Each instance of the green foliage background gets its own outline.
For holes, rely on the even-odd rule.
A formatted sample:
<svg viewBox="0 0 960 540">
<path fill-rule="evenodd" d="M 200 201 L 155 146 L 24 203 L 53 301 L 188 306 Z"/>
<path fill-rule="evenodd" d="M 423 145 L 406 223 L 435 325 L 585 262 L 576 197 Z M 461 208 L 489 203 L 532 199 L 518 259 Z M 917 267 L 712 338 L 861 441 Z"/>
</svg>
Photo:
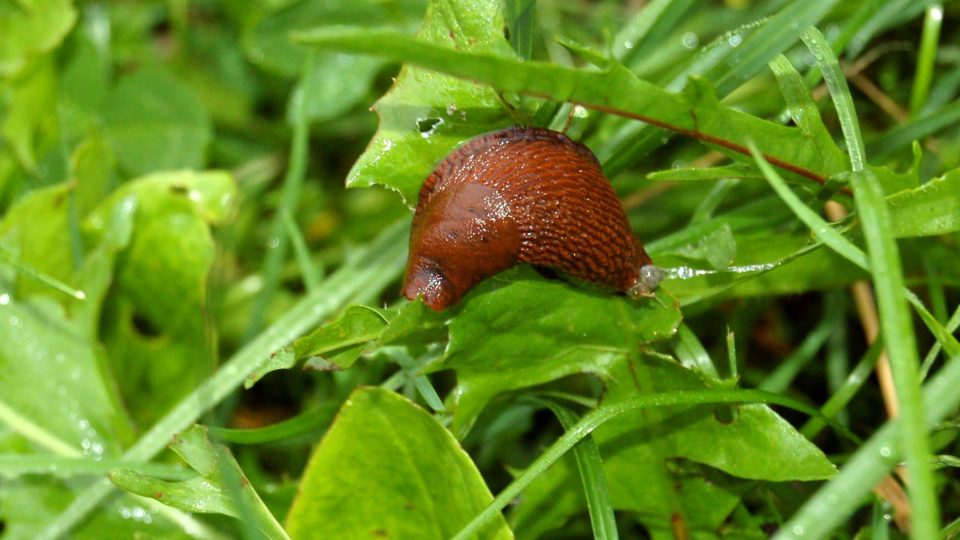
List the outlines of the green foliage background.
<svg viewBox="0 0 960 540">
<path fill-rule="evenodd" d="M 953 538 L 960 530 L 957 429 L 960 379 L 960 245 L 960 46 L 954 33 L 960 4 L 928 1 L 824 0 L 596 2 L 512 0 L 257 0 L 80 1 L 0 0 L 0 534 L 5 538 L 255 537 L 282 538 L 890 538 Z M 443 156 L 473 136 L 515 123 L 563 129 L 596 152 L 639 237 L 668 277 L 654 297 L 641 302 L 518 267 L 483 282 L 459 305 L 439 314 L 397 296 L 411 214 L 420 184 Z M 870 346 L 849 286 L 863 279 L 874 286 L 879 314 L 879 342 Z M 885 348 L 902 420 L 888 420 L 873 374 Z M 832 222 L 821 216 L 829 200 L 848 216 Z M 895 478 L 894 466 L 905 463 L 910 482 Z"/>
</svg>

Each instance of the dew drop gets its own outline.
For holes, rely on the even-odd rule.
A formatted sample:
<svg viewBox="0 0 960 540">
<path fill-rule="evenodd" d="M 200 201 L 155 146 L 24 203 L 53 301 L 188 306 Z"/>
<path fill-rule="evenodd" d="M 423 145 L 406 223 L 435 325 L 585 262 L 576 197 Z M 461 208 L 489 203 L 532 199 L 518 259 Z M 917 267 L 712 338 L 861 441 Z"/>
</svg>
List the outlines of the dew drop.
<svg viewBox="0 0 960 540">
<path fill-rule="evenodd" d="M 696 33 L 688 31 L 682 35 L 681 40 L 683 46 L 689 49 L 695 49 L 699 44 L 699 37 Z"/>
<path fill-rule="evenodd" d="M 929 13 L 930 16 L 933 21 L 941 21 L 943 18 L 943 9 L 940 5 L 935 5 L 930 8 Z"/>
</svg>

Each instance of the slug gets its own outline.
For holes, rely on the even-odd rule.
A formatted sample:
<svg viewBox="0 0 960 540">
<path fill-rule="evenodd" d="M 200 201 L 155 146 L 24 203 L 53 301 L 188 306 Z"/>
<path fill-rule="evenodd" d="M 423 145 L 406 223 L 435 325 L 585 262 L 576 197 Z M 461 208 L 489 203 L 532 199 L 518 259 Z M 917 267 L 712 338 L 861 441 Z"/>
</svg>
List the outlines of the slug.
<svg viewBox="0 0 960 540">
<path fill-rule="evenodd" d="M 593 153 L 587 147 L 554 130 L 530 127 L 512 127 L 475 137 L 450 154 L 435 169 L 422 186 L 411 229 L 409 255 L 403 286 L 404 297 L 413 300 L 420 294 L 428 307 L 438 311 L 455 304 L 473 287 L 486 278 L 520 263 L 559 271 L 567 275 L 620 290 L 635 298 L 650 295 L 664 275 L 654 264 L 640 242 L 634 239 L 622 206 Z"/>
</svg>

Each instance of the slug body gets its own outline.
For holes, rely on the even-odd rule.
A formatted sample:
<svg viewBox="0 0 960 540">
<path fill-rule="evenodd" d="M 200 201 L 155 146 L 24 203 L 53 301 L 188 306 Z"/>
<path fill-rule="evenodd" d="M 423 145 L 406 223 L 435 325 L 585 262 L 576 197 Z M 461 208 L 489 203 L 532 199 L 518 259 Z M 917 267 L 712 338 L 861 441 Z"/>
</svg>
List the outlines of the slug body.
<svg viewBox="0 0 960 540">
<path fill-rule="evenodd" d="M 512 127 L 473 138 L 439 164 L 421 188 L 410 237 L 410 252 L 402 292 L 410 300 L 422 295 L 426 305 L 438 311 L 457 303 L 471 288 L 483 280 L 519 263 L 558 270 L 573 277 L 605 285 L 637 297 L 650 294 L 663 276 L 638 241 L 633 236 L 621 204 L 591 150 L 560 133 L 542 128 Z"/>
</svg>

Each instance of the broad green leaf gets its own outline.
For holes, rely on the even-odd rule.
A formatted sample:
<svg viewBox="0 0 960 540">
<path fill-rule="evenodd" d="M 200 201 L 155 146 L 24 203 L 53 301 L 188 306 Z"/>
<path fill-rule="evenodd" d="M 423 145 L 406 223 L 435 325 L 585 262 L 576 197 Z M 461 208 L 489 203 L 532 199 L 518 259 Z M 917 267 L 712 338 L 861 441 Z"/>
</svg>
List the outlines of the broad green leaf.
<svg viewBox="0 0 960 540">
<path fill-rule="evenodd" d="M 170 446 L 198 475 L 182 481 L 168 481 L 145 475 L 129 469 L 120 469 L 110 472 L 110 480 L 119 487 L 134 494 L 153 499 L 178 509 L 199 513 L 218 513 L 244 519 L 244 523 L 252 526 L 270 538 L 285 538 L 285 534 L 276 519 L 271 515 L 235 460 L 225 446 L 213 443 L 208 439 L 206 427 L 195 425 L 174 438 Z"/>
<path fill-rule="evenodd" d="M 680 313 L 671 296 L 660 294 L 655 298 L 632 301 L 619 297 L 608 291 L 594 291 L 540 278 L 526 267 L 490 278 L 467 296 L 462 303 L 462 310 L 449 323 L 450 339 L 443 365 L 457 373 L 456 404 L 454 430 L 460 435 L 466 432 L 487 402 L 498 393 L 545 383 L 575 373 L 605 374 L 610 365 L 622 358 L 637 339 L 645 343 L 671 338 L 680 320 Z"/>
<path fill-rule="evenodd" d="M 695 137 L 725 150 L 745 154 L 748 141 L 755 140 L 769 161 L 800 175 L 823 182 L 827 176 L 847 170 L 846 157 L 834 146 L 823 147 L 798 128 L 790 128 L 720 105 L 712 84 L 706 79 L 693 78 L 684 91 L 677 95 L 640 79 L 620 64 L 612 64 L 603 71 L 578 69 L 535 61 L 522 62 L 507 55 L 449 47 L 442 40 L 426 41 L 413 39 L 396 32 L 348 29 L 320 29 L 299 35 L 300 40 L 324 49 L 367 53 L 414 64 L 466 79 L 484 83 L 500 90 L 544 97 L 560 102 L 573 102 L 605 112 L 639 120 L 667 129 Z M 404 194 L 410 188 L 399 187 Z M 614 103 L 610 96 L 618 96 Z"/>
<path fill-rule="evenodd" d="M 366 96 L 376 74 L 382 67 L 383 62 L 378 59 L 337 53 L 316 54 L 307 77 L 301 79 L 291 98 L 291 106 L 288 110 L 288 122 L 292 124 L 299 114 L 298 109 L 306 106 L 306 117 L 313 122 L 329 121 L 343 114 L 360 102 Z M 305 102 L 303 95 L 309 95 L 310 99 Z"/>
<path fill-rule="evenodd" d="M 595 436 L 603 454 L 605 445 L 616 443 L 616 455 L 608 455 L 607 463 L 628 468 L 636 463 L 649 440 L 664 437 L 667 441 L 668 457 L 680 457 L 716 468 L 738 478 L 775 481 L 808 481 L 825 479 L 833 476 L 837 470 L 821 451 L 766 405 L 751 404 L 734 407 L 730 419 L 724 419 L 717 407 L 674 407 L 657 409 L 657 421 L 664 421 L 663 425 L 656 425 L 642 412 L 630 413 L 609 422 L 596 430 Z M 681 390 L 708 390 L 706 383 L 694 372 L 674 363 L 645 355 L 639 362 L 622 362 L 611 372 L 603 404 L 608 405 L 634 397 L 639 393 L 657 393 Z M 608 478 L 627 478 L 622 475 L 608 473 Z"/>
<path fill-rule="evenodd" d="M 664 465 L 651 462 L 632 463 L 628 470 L 605 466 L 606 474 L 630 474 L 626 479 L 610 479 L 615 510 L 643 512 L 640 520 L 656 538 L 672 538 L 669 515 L 664 509 L 672 502 L 683 517 L 688 528 L 700 532 L 720 529 L 750 486 L 749 482 L 735 479 L 704 467 L 698 467 L 690 463 Z M 573 460 L 565 457 L 554 465 L 528 488 L 508 516 L 509 523 L 519 538 L 550 538 L 562 530 L 563 525 L 587 508 Z M 649 481 L 654 478 L 663 476 L 668 470 L 673 484 L 664 492 Z M 637 479 L 642 479 L 643 487 L 638 489 Z M 666 501 L 665 494 L 670 494 L 673 501 Z"/>
<path fill-rule="evenodd" d="M 39 294 L 29 301 L 9 300 L 0 305 L 0 387 L 4 388 L 0 404 L 6 411 L 3 420 L 7 425 L 30 426 L 19 428 L 20 433 L 36 441 L 56 441 L 56 451 L 93 456 L 116 455 L 130 433 L 129 426 L 113 392 L 113 382 L 105 377 L 106 371 L 99 346 L 71 321 L 62 306 Z"/>
<path fill-rule="evenodd" d="M 86 218 L 85 226 L 91 237 L 104 235 L 108 215 L 123 206 L 134 206 L 133 232 L 117 261 L 117 275 L 103 327 L 105 341 L 128 406 L 138 420 L 149 423 L 185 392 L 208 375 L 213 366 L 212 352 L 208 348 L 208 320 L 203 316 L 207 306 L 208 274 L 214 259 L 214 245 L 209 226 L 221 221 L 235 199 L 235 186 L 231 175 L 221 172 L 184 172 L 154 174 L 128 183 L 115 192 Z"/>
<path fill-rule="evenodd" d="M 293 345 L 294 351 L 297 358 L 313 356 L 360 344 L 365 344 L 377 338 L 386 325 L 385 317 L 377 311 L 363 306 L 351 306 L 338 319 L 295 341 Z M 344 369 L 349 366 L 338 366 Z"/>
<path fill-rule="evenodd" d="M 77 16 L 72 0 L 0 0 L 0 77 L 6 77 L 17 72 L 35 55 L 52 49 L 59 45 L 76 20 Z"/>
<path fill-rule="evenodd" d="M 920 236 L 928 236 L 946 234 L 960 230 L 960 171 L 954 170 L 942 176 L 931 180 L 917 188 L 903 191 L 887 197 L 893 228 L 893 233 L 897 238 Z"/>
<path fill-rule="evenodd" d="M 5 420 L 21 426 L 18 431 L 32 440 L 62 453 L 80 453 L 98 456 L 117 452 L 129 440 L 130 427 L 115 392 L 115 382 L 111 379 L 97 338 L 98 320 L 103 298 L 113 276 L 114 251 L 107 241 L 96 244 L 86 256 L 74 252 L 69 221 L 73 193 L 69 186 L 62 185 L 33 191 L 9 212 L 0 226 L 6 249 L 13 249 L 20 262 L 48 275 L 74 285 L 86 294 L 86 300 L 73 299 L 53 291 L 47 286 L 23 275 L 16 289 L 4 291 L 0 309 L 9 312 L 1 318 L 3 338 L 0 347 L 0 386 L 7 389 L 0 401 L 10 414 Z M 117 216 L 109 216 L 110 231 Z M 57 397 L 46 400 L 37 396 Z"/>
<path fill-rule="evenodd" d="M 4 114 L 0 116 L 0 140 L 9 145 L 21 166 L 32 173 L 36 172 L 39 149 L 37 147 L 44 131 L 56 133 L 57 117 L 55 110 L 57 78 L 53 57 L 46 56 L 40 59 L 13 81 L 9 89 L 0 94 L 5 109 Z M 2 22 L 0 22 L 0 36 L 2 36 Z M 0 21 L 4 15 L 0 13 Z"/>
<path fill-rule="evenodd" d="M 76 201 L 79 216 L 85 216 L 110 194 L 117 185 L 116 170 L 116 159 L 107 141 L 101 135 L 91 135 L 78 145 L 71 156 L 70 167 L 70 176 L 76 186 Z"/>
<path fill-rule="evenodd" d="M 719 269 L 727 268 L 736 260 L 737 252 L 737 243 L 729 225 L 721 225 L 702 238 L 699 242 L 682 247 L 675 251 L 676 255 L 683 257 L 707 262 L 712 268 Z"/>
<path fill-rule="evenodd" d="M 386 326 L 386 322 L 382 314 L 375 310 L 364 306 L 351 306 L 338 318 L 295 340 L 291 346 L 274 353 L 268 361 L 249 378 L 245 385 L 250 387 L 265 375 L 273 371 L 292 367 L 300 359 L 319 356 L 322 362 L 315 362 L 311 367 L 322 367 L 326 369 L 347 369 L 357 360 L 365 347 L 377 338 Z"/>
<path fill-rule="evenodd" d="M 834 476 L 836 469 L 818 448 L 804 438 L 789 424 L 765 405 L 744 405 L 733 408 L 714 406 L 682 406 L 647 408 L 627 413 L 600 426 L 592 434 L 600 448 L 614 509 L 634 511 L 648 529 L 669 533 L 672 520 L 679 514 L 691 530 L 712 530 L 717 534 L 749 485 L 741 479 L 786 480 L 818 480 Z M 642 394 L 653 394 L 681 390 L 702 390 L 709 396 L 708 386 L 695 372 L 660 358 L 645 356 L 637 361 L 623 359 L 611 366 L 605 378 L 608 387 L 602 405 L 614 405 Z M 560 462 L 532 484 L 511 516 L 519 534 L 525 527 L 536 530 L 553 528 L 583 508 L 582 496 L 576 493 L 576 471 L 567 463 Z M 562 504 L 542 517 L 538 515 L 559 493 Z M 644 488 L 638 490 L 637 479 L 643 479 Z"/>
<path fill-rule="evenodd" d="M 208 112 L 192 92 L 164 71 L 153 69 L 144 69 L 123 77 L 107 99 L 110 106 L 106 108 L 105 119 L 108 135 L 120 164 L 129 175 L 136 176 L 168 169 L 201 168 L 206 162 L 206 151 L 212 135 L 212 127 Z"/>
<path fill-rule="evenodd" d="M 34 476 L 14 479 L 3 479 L 0 489 L 0 519 L 4 523 L 3 538 L 7 540 L 36 540 L 49 523 L 59 515 L 75 495 L 72 483 Z M 183 529 L 158 511 L 157 506 L 129 496 L 115 498 L 104 504 L 102 511 L 93 515 L 70 531 L 70 537 L 79 540 L 101 540 L 105 538 L 135 538 L 139 536 L 147 536 L 159 538 L 179 538 L 183 533 Z"/>
<path fill-rule="evenodd" d="M 377 388 L 363 388 L 354 392 L 344 404 L 335 421 L 314 453 L 301 482 L 299 494 L 288 516 L 287 525 L 291 537 L 304 539 L 313 538 L 362 537 L 413 538 L 447 540 L 493 499 L 475 466 L 451 434 L 426 412 L 397 394 Z M 513 538 L 501 517 L 485 527 L 481 538 Z"/>
<path fill-rule="evenodd" d="M 512 123 L 493 89 L 417 67 L 407 65 L 402 68 L 390 90 L 373 107 L 380 119 L 378 131 L 364 153 L 356 162 L 347 179 L 347 187 L 358 187 L 382 184 L 398 192 L 409 207 L 415 206 L 419 188 L 436 164 L 456 146 L 477 135 Z M 416 43 L 490 55 L 500 58 L 516 59 L 509 44 L 504 38 L 501 2 L 494 0 L 482 0 L 475 2 L 448 2 L 433 0 L 429 5 L 422 27 L 417 34 Z"/>
<path fill-rule="evenodd" d="M 420 297 L 402 306 L 399 310 L 390 320 L 379 336 L 379 340 L 382 345 L 397 343 L 432 343 L 446 340 L 446 330 L 444 326 L 449 318 L 449 314 L 435 312 L 424 305 Z"/>
<path fill-rule="evenodd" d="M 310 0 L 295 0 L 291 2 L 275 3 L 276 8 L 262 16 L 244 35 L 244 48 L 250 60 L 266 69 L 288 77 L 294 77 L 301 73 L 307 54 L 306 48 L 291 41 L 291 33 L 320 25 L 329 26 L 352 24 L 399 27 L 414 25 L 423 12 L 426 0 L 389 0 L 382 2 L 318 2 Z M 337 74 L 350 78 L 357 76 L 351 74 L 353 61 L 350 57 L 329 55 L 322 59 L 318 58 L 318 65 L 334 66 L 339 63 L 343 71 Z M 349 80 L 344 86 L 350 87 L 355 83 Z M 356 65 L 366 72 L 362 62 Z M 364 79 L 370 75 L 361 75 Z"/>
<path fill-rule="evenodd" d="M 113 67 L 111 63 L 109 42 L 110 35 L 101 31 L 110 24 L 105 10 L 91 9 L 85 12 L 81 23 L 73 34 L 74 43 L 72 51 L 61 71 L 60 90 L 63 97 L 63 105 L 70 113 L 84 115 L 100 115 L 112 84 Z"/>
<path fill-rule="evenodd" d="M 72 284 L 75 267 L 75 257 L 80 256 L 72 251 L 70 226 L 68 218 L 73 190 L 67 185 L 57 185 L 32 191 L 11 208 L 0 224 L 0 241 L 5 249 L 10 250 L 15 254 L 19 262 L 61 281 Z M 49 287 L 26 275 L 19 275 L 16 284 L 17 294 L 26 297 L 38 293 L 46 293 L 50 291 Z"/>
<path fill-rule="evenodd" d="M 387 2 L 321 2 L 303 0 L 278 5 L 278 8 L 268 13 L 245 33 L 244 44 L 247 55 L 255 64 L 287 77 L 294 77 L 300 74 L 307 59 L 307 48 L 290 41 L 291 32 L 319 25 L 365 24 L 373 26 L 410 27 L 422 16 L 425 5 L 424 0 L 391 0 Z M 299 81 L 290 101 L 294 105 L 288 111 L 288 120 L 296 117 L 296 108 L 307 106 L 307 116 L 313 121 L 326 121 L 341 115 L 367 97 L 374 77 L 384 64 L 382 60 L 339 53 L 322 53 L 313 55 L 309 78 Z M 305 104 L 301 97 L 306 92 L 312 98 Z"/>
</svg>

